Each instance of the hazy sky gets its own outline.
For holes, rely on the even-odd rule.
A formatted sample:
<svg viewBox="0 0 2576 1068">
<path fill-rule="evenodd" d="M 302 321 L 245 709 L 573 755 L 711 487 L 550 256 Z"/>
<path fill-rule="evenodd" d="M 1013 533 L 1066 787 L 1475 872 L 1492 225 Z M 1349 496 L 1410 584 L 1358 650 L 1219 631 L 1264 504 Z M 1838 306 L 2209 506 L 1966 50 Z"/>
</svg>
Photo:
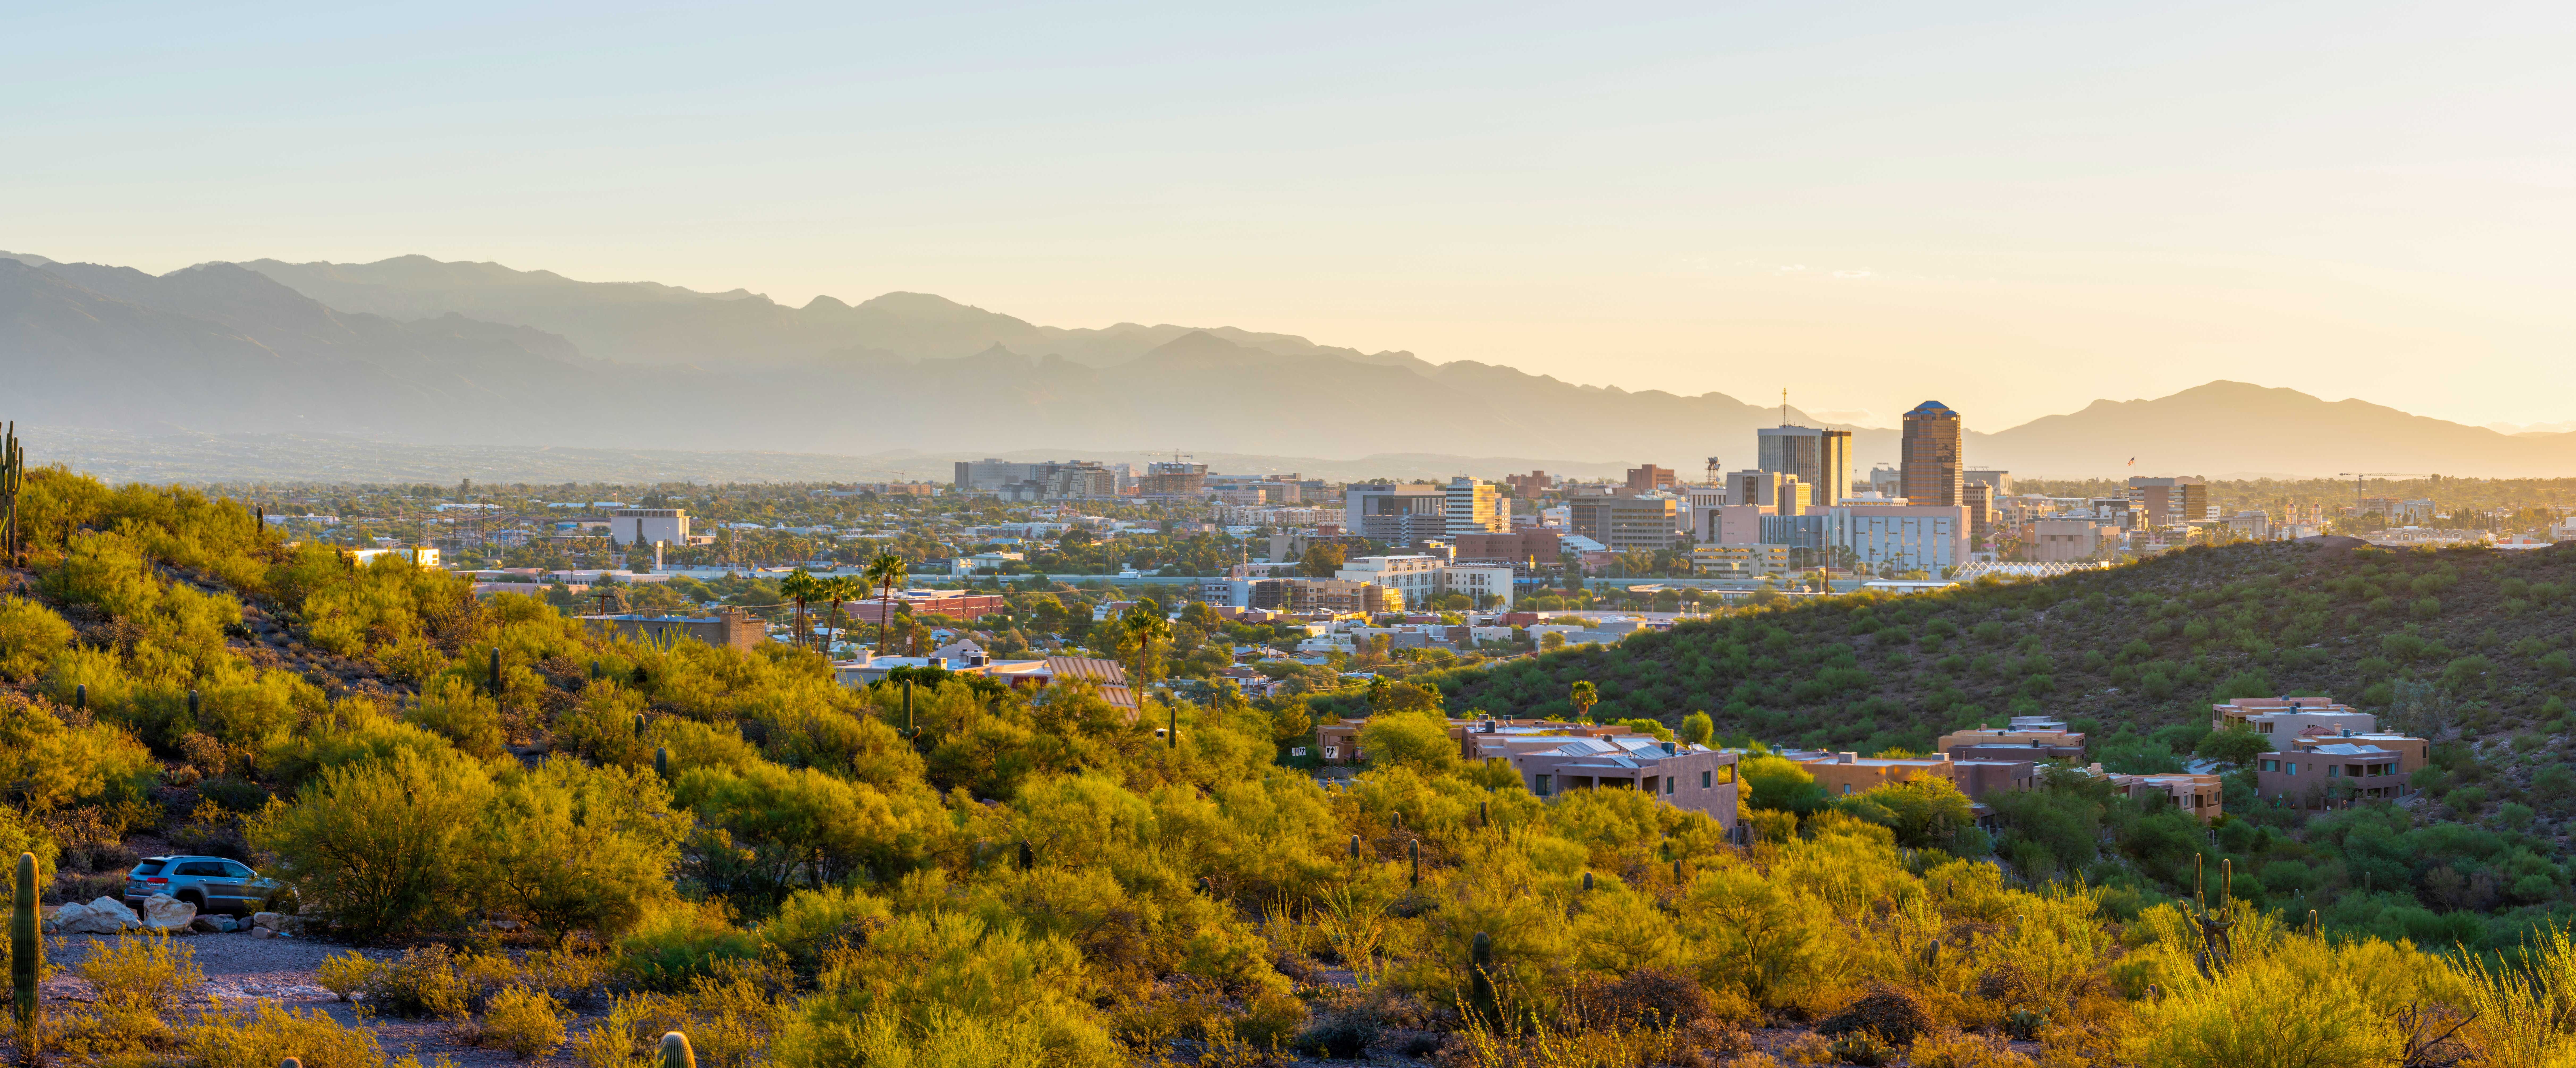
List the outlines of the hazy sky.
<svg viewBox="0 0 2576 1068">
<path fill-rule="evenodd" d="M 1794 402 L 1880 421 L 1931 396 L 1988 431 L 2104 397 L 2154 396 L 2223 376 L 2472 422 L 2576 419 L 2576 5 L 2564 3 L 1700 3 L 1686 4 L 480 4 L 95 3 L 11 6 L 0 18 L 0 248 L 162 270 L 210 259 L 370 260 L 407 253 L 805 299 L 924 290 L 1055 326 L 1161 321 L 1287 331 L 1338 344 L 1509 364 L 1575 381 Z"/>
</svg>

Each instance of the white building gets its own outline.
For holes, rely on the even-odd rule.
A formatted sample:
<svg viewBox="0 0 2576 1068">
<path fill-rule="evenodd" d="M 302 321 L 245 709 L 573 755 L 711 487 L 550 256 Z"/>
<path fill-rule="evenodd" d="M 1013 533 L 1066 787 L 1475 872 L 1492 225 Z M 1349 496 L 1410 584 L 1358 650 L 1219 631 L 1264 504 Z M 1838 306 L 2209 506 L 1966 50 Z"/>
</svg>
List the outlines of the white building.
<svg viewBox="0 0 2576 1068">
<path fill-rule="evenodd" d="M 1849 548 L 1859 568 L 1875 571 L 1888 567 L 1898 571 L 1920 570 L 1940 578 L 1952 567 L 1969 562 L 1970 521 L 1965 506 L 1888 505 L 1880 506 L 1838 506 L 1826 510 L 1825 544 L 1831 548 Z"/>
<path fill-rule="evenodd" d="M 1334 576 L 1338 580 L 1373 583 L 1402 593 L 1406 607 L 1424 605 L 1431 599 L 1445 593 L 1464 593 L 1481 606 L 1486 596 L 1499 597 L 1498 606 L 1507 610 L 1513 602 L 1513 569 L 1507 566 L 1453 565 L 1440 557 L 1425 555 L 1359 557 L 1348 561 Z"/>
<path fill-rule="evenodd" d="M 689 545 L 690 521 L 684 510 L 665 509 L 620 508 L 611 513 L 607 537 L 619 545 L 649 545 L 659 542 L 674 546 Z"/>
</svg>

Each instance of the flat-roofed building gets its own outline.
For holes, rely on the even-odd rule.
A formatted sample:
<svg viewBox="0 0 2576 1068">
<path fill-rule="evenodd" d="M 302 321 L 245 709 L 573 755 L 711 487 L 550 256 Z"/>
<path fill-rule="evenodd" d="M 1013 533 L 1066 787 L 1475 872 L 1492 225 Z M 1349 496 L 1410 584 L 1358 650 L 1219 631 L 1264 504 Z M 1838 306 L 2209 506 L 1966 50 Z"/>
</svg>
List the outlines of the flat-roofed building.
<svg viewBox="0 0 2576 1068">
<path fill-rule="evenodd" d="M 693 640 L 719 647 L 749 650 L 767 640 L 766 624 L 740 607 L 724 606 L 707 615 L 639 612 L 580 616 L 579 621 L 592 630 L 658 646 L 666 646 L 676 641 Z"/>
<path fill-rule="evenodd" d="M 2394 799 L 2412 793 L 2407 776 L 2421 766 L 2420 758 L 2410 760 L 2404 747 L 2337 738 L 2264 755 L 2255 762 L 2258 793 L 2265 798 L 2297 807 L 2324 808 L 2360 799 Z"/>
<path fill-rule="evenodd" d="M 2242 725 L 2267 739 L 2275 751 L 2291 748 L 2294 741 L 2304 736 L 2334 736 L 2348 732 L 2368 734 L 2376 729 L 2376 717 L 2323 697 L 2284 697 L 2238 698 L 2224 704 L 2213 704 L 2212 730 L 2223 730 Z"/>
</svg>

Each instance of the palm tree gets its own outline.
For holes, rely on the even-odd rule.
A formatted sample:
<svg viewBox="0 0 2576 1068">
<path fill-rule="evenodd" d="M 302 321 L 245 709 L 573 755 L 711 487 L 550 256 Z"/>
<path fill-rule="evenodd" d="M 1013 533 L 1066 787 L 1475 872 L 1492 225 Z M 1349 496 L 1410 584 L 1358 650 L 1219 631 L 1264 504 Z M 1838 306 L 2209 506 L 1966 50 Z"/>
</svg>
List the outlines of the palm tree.
<svg viewBox="0 0 2576 1068">
<path fill-rule="evenodd" d="M 868 562 L 862 576 L 865 582 L 882 590 L 880 609 L 878 655 L 884 655 L 892 623 L 891 588 L 906 581 L 908 573 L 904 559 L 892 553 L 880 553 Z"/>
<path fill-rule="evenodd" d="M 1124 614 L 1123 623 L 1137 644 L 1134 671 L 1141 682 L 1159 681 L 1162 676 L 1162 657 L 1158 645 L 1167 646 L 1172 633 L 1169 620 L 1152 601 L 1141 599 Z"/>
<path fill-rule="evenodd" d="M 1571 688 L 1570 699 L 1577 709 L 1579 718 L 1589 720 L 1592 707 L 1599 701 L 1597 689 L 1594 684 L 1587 680 L 1574 683 Z"/>
<path fill-rule="evenodd" d="M 808 601 L 822 593 L 823 583 L 804 568 L 797 568 L 779 584 L 781 594 L 796 603 L 796 641 L 801 648 L 808 640 L 806 614 Z"/>
<path fill-rule="evenodd" d="M 826 617 L 826 625 L 836 633 L 843 629 L 840 606 L 843 602 L 863 598 L 867 588 L 863 579 L 857 576 L 835 575 L 820 581 L 819 595 L 829 601 L 829 607 Z"/>
</svg>

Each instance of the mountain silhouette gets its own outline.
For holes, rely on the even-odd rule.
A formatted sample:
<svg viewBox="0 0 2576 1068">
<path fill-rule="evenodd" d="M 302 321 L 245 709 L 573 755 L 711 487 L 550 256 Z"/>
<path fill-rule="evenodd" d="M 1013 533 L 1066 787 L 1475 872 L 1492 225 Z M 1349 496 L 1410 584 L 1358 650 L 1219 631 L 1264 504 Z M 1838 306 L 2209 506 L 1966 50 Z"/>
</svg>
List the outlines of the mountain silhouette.
<svg viewBox="0 0 2576 1068">
<path fill-rule="evenodd" d="M 407 256 L 365 264 L 210 263 L 162 274 L 0 252 L 0 369 L 12 384 L 8 416 L 24 423 L 123 432 L 335 434 L 422 444 L 866 454 L 897 450 L 1128 452 L 1177 445 L 1201 452 L 1345 458 L 1376 454 L 1559 457 L 1593 464 L 1658 462 L 1695 479 L 1711 455 L 1728 469 L 1753 466 L 1754 429 L 1779 423 L 1781 411 L 1712 392 L 1694 396 L 1579 385 L 1475 360 L 1435 365 L 1401 352 L 1365 353 L 1279 333 L 1126 323 L 1096 330 L 1047 327 L 931 294 L 894 292 L 852 304 L 823 295 L 796 309 L 743 290 L 712 294 L 647 282 L 582 282 L 548 272 Z M 2555 475 L 2576 467 L 2576 434 L 2503 434 L 2371 405 L 2222 380 L 2154 400 L 2109 401 L 1966 440 L 1968 464 L 2047 478 L 2163 474 L 2313 476 L 2355 470 L 2499 476 Z M 1896 456 L 1896 431 L 1849 428 L 1859 469 Z"/>
</svg>

